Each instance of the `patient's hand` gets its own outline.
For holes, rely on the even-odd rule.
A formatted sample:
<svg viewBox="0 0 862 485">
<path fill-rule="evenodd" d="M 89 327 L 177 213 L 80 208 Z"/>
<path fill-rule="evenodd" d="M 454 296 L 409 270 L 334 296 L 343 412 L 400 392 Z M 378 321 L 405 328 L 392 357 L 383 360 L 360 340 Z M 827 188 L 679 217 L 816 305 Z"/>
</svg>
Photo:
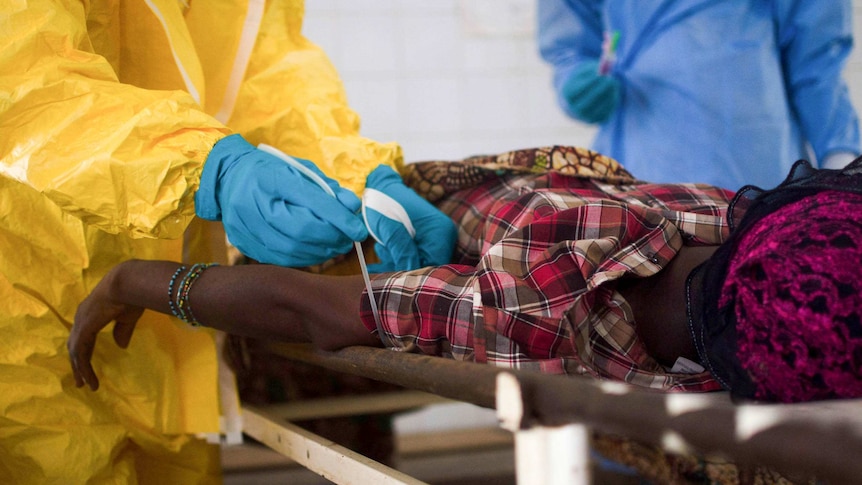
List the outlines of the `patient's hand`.
<svg viewBox="0 0 862 485">
<path fill-rule="evenodd" d="M 117 322 L 113 329 L 113 337 L 118 346 L 124 349 L 128 346 L 138 320 L 144 311 L 143 307 L 129 305 L 118 301 L 113 295 L 117 282 L 117 276 L 121 266 L 117 266 L 102 279 L 93 291 L 78 307 L 67 345 L 77 388 L 87 384 L 94 391 L 98 389 L 99 383 L 91 364 L 91 360 L 98 335 L 101 330 L 113 321 Z"/>
</svg>

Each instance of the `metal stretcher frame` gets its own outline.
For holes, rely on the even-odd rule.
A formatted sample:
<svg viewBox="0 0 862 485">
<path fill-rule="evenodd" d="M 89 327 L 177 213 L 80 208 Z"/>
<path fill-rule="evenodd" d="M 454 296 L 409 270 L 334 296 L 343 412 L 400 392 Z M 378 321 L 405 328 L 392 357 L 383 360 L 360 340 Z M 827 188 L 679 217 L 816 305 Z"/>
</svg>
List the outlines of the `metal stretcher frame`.
<svg viewBox="0 0 862 485">
<path fill-rule="evenodd" d="M 862 472 L 862 400 L 832 401 L 788 405 L 734 404 L 726 393 L 666 393 L 586 378 L 542 374 L 368 347 L 350 347 L 334 352 L 319 351 L 305 345 L 270 343 L 267 351 L 295 360 L 497 410 L 502 426 L 515 433 L 515 458 L 518 484 L 589 483 L 588 458 L 588 430 L 592 429 L 660 446 L 669 452 L 718 458 L 744 466 L 766 466 L 785 473 L 816 477 L 831 484 L 858 483 Z M 320 439 L 316 439 L 266 410 L 244 407 L 244 432 L 336 483 L 417 483 L 421 482 Z M 314 459 L 327 453 L 333 455 L 325 460 Z"/>
</svg>

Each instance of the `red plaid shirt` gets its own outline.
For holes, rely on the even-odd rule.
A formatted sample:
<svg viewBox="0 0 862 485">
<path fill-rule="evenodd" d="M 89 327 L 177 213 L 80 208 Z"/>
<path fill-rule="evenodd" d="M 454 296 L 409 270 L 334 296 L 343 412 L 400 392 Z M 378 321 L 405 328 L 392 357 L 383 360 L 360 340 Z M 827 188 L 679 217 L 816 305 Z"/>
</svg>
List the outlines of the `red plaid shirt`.
<svg viewBox="0 0 862 485">
<path fill-rule="evenodd" d="M 376 276 L 372 282 L 382 321 L 382 340 L 387 347 L 514 368 L 531 368 L 550 373 L 586 374 L 647 387 L 669 390 L 706 391 L 720 388 L 708 373 L 680 374 L 669 372 L 648 354 L 636 333 L 632 310 L 615 288 L 614 281 L 626 274 L 647 278 L 664 268 L 682 245 L 717 245 L 726 237 L 725 213 L 732 193 L 705 185 L 607 184 L 598 181 L 549 173 L 538 175 L 505 175 L 497 180 L 452 194 L 438 204 L 460 226 L 455 264 Z M 362 319 L 371 332 L 377 330 L 367 297 L 363 298 Z"/>
</svg>

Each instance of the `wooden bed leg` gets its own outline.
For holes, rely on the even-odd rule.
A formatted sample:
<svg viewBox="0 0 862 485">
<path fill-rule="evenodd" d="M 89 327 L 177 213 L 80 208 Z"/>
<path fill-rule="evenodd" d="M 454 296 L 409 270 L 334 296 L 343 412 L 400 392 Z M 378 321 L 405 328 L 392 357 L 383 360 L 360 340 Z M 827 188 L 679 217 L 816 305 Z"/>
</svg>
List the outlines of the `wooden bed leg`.
<svg viewBox="0 0 862 485">
<path fill-rule="evenodd" d="M 589 433 L 586 424 L 574 423 L 558 427 L 535 426 L 527 429 L 521 427 L 524 408 L 520 384 L 512 374 L 500 373 L 497 378 L 496 400 L 498 417 L 503 428 L 513 432 L 515 436 L 515 457 L 516 477 L 518 485 L 586 485 L 591 483 L 589 460 Z"/>
</svg>

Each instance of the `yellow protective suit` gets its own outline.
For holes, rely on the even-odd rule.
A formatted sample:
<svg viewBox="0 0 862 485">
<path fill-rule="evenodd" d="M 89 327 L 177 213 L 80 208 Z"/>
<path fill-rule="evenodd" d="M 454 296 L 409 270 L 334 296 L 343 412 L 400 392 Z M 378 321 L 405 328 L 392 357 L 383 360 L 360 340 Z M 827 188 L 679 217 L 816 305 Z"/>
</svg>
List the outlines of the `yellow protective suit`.
<svg viewBox="0 0 862 485">
<path fill-rule="evenodd" d="M 381 162 L 397 167 L 401 162 L 400 147 L 360 138 L 358 116 L 349 109 L 340 81 L 324 53 L 301 36 L 302 1 L 251 1 L 103 0 L 0 0 L 0 313 L 0 483 L 32 484 L 69 483 L 218 483 L 218 450 L 193 435 L 220 431 L 216 348 L 212 331 L 191 329 L 172 318 L 145 313 L 127 350 L 118 349 L 106 332 L 96 349 L 93 363 L 102 380 L 98 392 L 75 388 L 65 346 L 77 305 L 112 265 L 129 258 L 221 260 L 225 258 L 221 225 L 194 220 L 193 198 L 207 153 L 219 138 L 238 132 L 253 144 L 266 143 L 317 163 L 324 172 L 358 193 L 368 173 Z"/>
</svg>

